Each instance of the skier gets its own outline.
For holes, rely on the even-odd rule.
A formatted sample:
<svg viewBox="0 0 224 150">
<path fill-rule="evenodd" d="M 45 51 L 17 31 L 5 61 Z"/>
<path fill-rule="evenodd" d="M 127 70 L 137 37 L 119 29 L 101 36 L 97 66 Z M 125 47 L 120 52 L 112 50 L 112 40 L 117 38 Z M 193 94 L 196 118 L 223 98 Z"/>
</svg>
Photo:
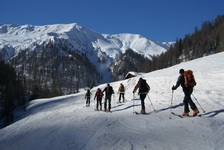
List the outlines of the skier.
<svg viewBox="0 0 224 150">
<path fill-rule="evenodd" d="M 107 84 L 107 87 L 102 91 L 105 92 L 105 100 L 104 107 L 104 111 L 106 111 L 110 112 L 111 108 L 111 97 L 113 93 L 114 95 L 114 91 L 112 86 L 109 85 L 111 84 Z M 107 107 L 107 100 L 108 102 L 108 110 Z"/>
<path fill-rule="evenodd" d="M 125 88 L 123 84 L 121 82 L 118 92 L 119 95 L 120 93 L 119 98 L 119 103 L 121 103 L 121 96 L 123 98 L 123 102 L 125 102 L 125 96 L 124 98 L 125 92 Z"/>
<path fill-rule="evenodd" d="M 193 111 L 193 116 L 196 116 L 199 112 L 199 111 L 194 102 L 192 101 L 191 96 L 191 95 L 193 91 L 193 86 L 185 86 L 184 70 L 185 69 L 180 69 L 179 72 L 180 75 L 179 76 L 175 86 L 172 87 L 172 90 L 175 90 L 181 85 L 185 96 L 183 101 L 184 105 L 184 113 L 181 114 L 184 116 L 189 116 L 189 112 L 190 112 L 188 104 L 192 107 L 191 108 L 194 112 Z M 196 85 L 196 82 L 195 83 Z"/>
<path fill-rule="evenodd" d="M 150 87 L 147 83 L 145 79 L 141 78 L 139 78 L 139 80 L 137 84 L 136 84 L 134 88 L 133 93 L 135 93 L 137 89 L 139 89 L 138 94 L 140 95 L 141 105 L 141 112 L 142 114 L 146 114 L 145 109 L 145 103 L 144 101 L 146 96 L 150 89 Z"/>
<path fill-rule="evenodd" d="M 88 89 L 85 96 L 86 100 L 86 107 L 89 107 L 90 105 L 90 99 L 92 94 L 89 89 Z"/>
<path fill-rule="evenodd" d="M 103 93 L 101 89 L 99 88 L 98 88 L 95 94 L 94 100 L 97 99 L 97 104 L 96 108 L 97 112 L 99 109 L 98 109 L 100 105 L 100 110 L 102 110 L 102 98 L 104 94 Z"/>
</svg>

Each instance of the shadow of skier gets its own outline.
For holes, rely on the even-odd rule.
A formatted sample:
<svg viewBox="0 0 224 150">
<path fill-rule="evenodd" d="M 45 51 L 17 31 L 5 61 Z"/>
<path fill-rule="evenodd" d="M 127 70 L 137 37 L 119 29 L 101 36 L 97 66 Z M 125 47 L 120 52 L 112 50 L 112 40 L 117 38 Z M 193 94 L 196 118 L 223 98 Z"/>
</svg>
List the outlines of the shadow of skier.
<svg viewBox="0 0 224 150">
<path fill-rule="evenodd" d="M 219 109 L 221 110 L 216 110 L 208 112 L 204 114 L 201 115 L 206 116 L 208 115 L 208 117 L 212 117 L 211 118 L 221 113 L 224 113 L 224 109 Z"/>
<path fill-rule="evenodd" d="M 137 106 L 141 106 L 141 104 L 134 104 L 136 105 L 131 105 L 121 109 L 114 110 L 111 112 L 114 112 L 126 110 L 133 107 Z"/>
<path fill-rule="evenodd" d="M 179 103 L 179 104 L 172 106 L 173 107 L 170 106 L 166 108 L 161 108 L 163 109 L 156 110 L 156 112 L 160 112 L 168 110 L 172 108 L 173 109 L 180 107 L 184 105 L 183 103 Z"/>
</svg>

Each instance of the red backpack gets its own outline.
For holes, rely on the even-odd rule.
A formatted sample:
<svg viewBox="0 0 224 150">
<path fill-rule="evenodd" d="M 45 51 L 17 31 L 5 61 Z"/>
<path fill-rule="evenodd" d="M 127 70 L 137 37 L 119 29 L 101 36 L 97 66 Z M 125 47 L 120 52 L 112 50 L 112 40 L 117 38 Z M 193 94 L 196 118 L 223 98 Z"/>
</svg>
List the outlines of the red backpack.
<svg viewBox="0 0 224 150">
<path fill-rule="evenodd" d="M 193 71 L 189 70 L 185 71 L 184 70 L 184 75 L 185 87 L 187 87 L 191 86 L 192 87 L 196 85 L 196 83 L 193 73 Z"/>
<path fill-rule="evenodd" d="M 102 91 L 100 90 L 98 90 L 96 94 L 97 97 L 102 98 L 104 95 Z"/>
</svg>

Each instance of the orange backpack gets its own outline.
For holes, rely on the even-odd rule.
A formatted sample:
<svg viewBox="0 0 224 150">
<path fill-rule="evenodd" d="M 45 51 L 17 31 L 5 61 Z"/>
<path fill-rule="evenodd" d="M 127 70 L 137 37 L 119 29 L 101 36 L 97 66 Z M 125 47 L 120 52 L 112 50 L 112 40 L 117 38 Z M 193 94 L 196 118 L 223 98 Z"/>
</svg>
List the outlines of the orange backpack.
<svg viewBox="0 0 224 150">
<path fill-rule="evenodd" d="M 196 85 L 196 83 L 193 73 L 193 71 L 189 70 L 185 71 L 184 70 L 184 75 L 185 87 L 190 87 L 188 86 L 192 87 Z"/>
</svg>

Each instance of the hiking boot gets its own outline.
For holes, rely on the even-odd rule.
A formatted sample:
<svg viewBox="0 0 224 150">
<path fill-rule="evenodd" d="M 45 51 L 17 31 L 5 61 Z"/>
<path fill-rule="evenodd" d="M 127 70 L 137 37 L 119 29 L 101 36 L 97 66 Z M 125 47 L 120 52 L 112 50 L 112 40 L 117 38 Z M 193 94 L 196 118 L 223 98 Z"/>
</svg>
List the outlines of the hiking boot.
<svg viewBox="0 0 224 150">
<path fill-rule="evenodd" d="M 189 116 L 189 113 L 188 112 L 184 112 L 183 114 L 182 112 L 182 116 Z"/>
<path fill-rule="evenodd" d="M 142 109 L 141 112 L 141 114 L 146 114 L 145 109 Z"/>
<path fill-rule="evenodd" d="M 196 116 L 199 112 L 199 110 L 197 109 L 195 109 L 193 115 L 194 116 Z"/>
</svg>

